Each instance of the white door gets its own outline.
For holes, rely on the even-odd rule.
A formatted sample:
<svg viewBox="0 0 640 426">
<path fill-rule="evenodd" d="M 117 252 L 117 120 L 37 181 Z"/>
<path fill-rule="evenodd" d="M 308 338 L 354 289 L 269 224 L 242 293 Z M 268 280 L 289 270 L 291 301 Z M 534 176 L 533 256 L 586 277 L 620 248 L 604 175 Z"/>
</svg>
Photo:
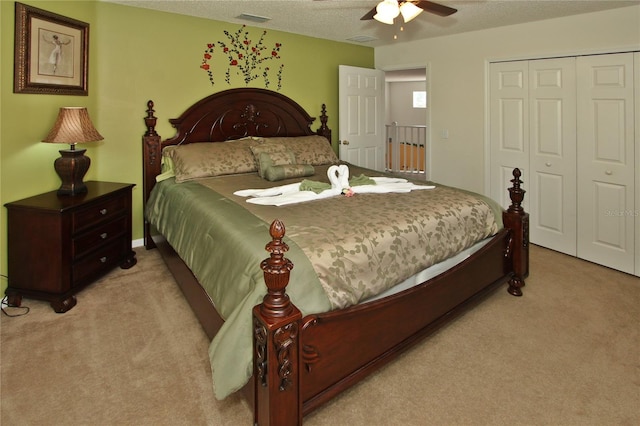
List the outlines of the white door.
<svg viewBox="0 0 640 426">
<path fill-rule="evenodd" d="M 633 53 L 579 57 L 577 61 L 578 95 L 578 198 L 578 256 L 631 274 L 634 270 L 635 219 L 634 188 L 634 167 L 635 162 L 634 141 L 634 88 Z"/>
<path fill-rule="evenodd" d="M 339 155 L 340 159 L 349 163 L 379 171 L 384 171 L 385 153 L 385 127 L 384 123 L 385 87 L 384 72 L 379 70 L 339 65 Z"/>
<path fill-rule="evenodd" d="M 523 188 L 528 191 L 529 181 L 529 114 L 528 91 L 528 61 L 516 61 L 514 62 L 492 63 L 490 67 L 490 173 L 491 197 L 507 209 L 510 204 L 508 189 L 511 185 L 509 180 L 513 179 L 512 172 L 515 167 L 519 168 L 522 173 Z M 528 212 L 528 195 L 522 205 Z"/>
<path fill-rule="evenodd" d="M 535 243 L 576 257 L 577 244 L 576 237 L 576 93 L 575 58 L 559 58 L 555 59 L 534 60 L 529 62 L 529 101 L 530 123 L 529 129 L 530 159 L 529 188 L 530 240 Z"/>
</svg>

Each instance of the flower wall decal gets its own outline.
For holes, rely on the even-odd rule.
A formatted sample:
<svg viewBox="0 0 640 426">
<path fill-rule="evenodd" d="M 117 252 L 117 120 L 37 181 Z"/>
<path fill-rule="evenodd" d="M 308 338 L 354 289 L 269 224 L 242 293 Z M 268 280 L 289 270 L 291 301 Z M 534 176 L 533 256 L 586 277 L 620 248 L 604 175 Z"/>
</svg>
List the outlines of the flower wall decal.
<svg viewBox="0 0 640 426">
<path fill-rule="evenodd" d="M 207 72 L 210 83 L 215 85 L 212 60 L 217 49 L 224 58 L 221 62 L 226 64 L 225 80 L 229 86 L 234 75 L 240 76 L 246 85 L 257 79 L 262 78 L 267 89 L 270 85 L 274 76 L 277 84 L 277 90 L 281 90 L 284 64 L 280 64 L 274 68 L 270 68 L 267 64 L 281 59 L 280 55 L 281 43 L 274 43 L 272 48 L 267 47 L 265 41 L 266 29 L 255 44 L 244 24 L 234 33 L 225 30 L 224 33 L 228 40 L 215 43 L 208 43 L 204 52 L 200 68 Z"/>
</svg>

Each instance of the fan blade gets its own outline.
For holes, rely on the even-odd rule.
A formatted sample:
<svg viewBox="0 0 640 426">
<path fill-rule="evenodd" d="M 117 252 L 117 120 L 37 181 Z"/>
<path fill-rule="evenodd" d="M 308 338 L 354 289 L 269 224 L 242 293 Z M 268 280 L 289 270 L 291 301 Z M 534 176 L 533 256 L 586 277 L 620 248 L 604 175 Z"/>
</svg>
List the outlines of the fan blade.
<svg viewBox="0 0 640 426">
<path fill-rule="evenodd" d="M 440 4 L 429 1 L 423 0 L 413 3 L 417 6 L 428 12 L 435 14 L 439 16 L 448 16 L 453 14 L 457 12 L 457 9 L 456 9 Z"/>
<path fill-rule="evenodd" d="M 361 16 L 360 20 L 369 20 L 373 19 L 373 16 L 376 15 L 377 11 L 376 12 L 376 7 L 375 7 L 362 17 Z"/>
</svg>

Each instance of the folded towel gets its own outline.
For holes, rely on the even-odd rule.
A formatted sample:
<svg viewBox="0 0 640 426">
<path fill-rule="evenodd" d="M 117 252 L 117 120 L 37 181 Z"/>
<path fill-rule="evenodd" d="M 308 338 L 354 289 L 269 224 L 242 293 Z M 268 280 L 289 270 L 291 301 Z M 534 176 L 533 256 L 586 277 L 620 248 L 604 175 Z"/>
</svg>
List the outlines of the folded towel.
<svg viewBox="0 0 640 426">
<path fill-rule="evenodd" d="M 364 185 L 351 187 L 351 189 L 355 194 L 374 193 L 407 193 L 413 190 L 434 189 L 436 186 L 424 185 L 418 185 L 408 182 L 396 182 L 394 183 L 378 183 L 375 185 Z M 377 177 L 372 179 L 377 180 Z"/>
<path fill-rule="evenodd" d="M 361 175 L 356 177 L 350 178 L 348 182 L 350 187 L 365 185 L 375 185 L 376 181 L 373 179 L 364 175 L 365 174 L 361 174 Z"/>
<path fill-rule="evenodd" d="M 327 183 L 305 179 L 300 183 L 299 191 L 311 191 L 315 193 L 319 193 L 327 189 L 331 189 L 331 185 Z"/>
<path fill-rule="evenodd" d="M 300 183 L 295 183 L 293 184 L 283 185 L 265 189 L 255 189 L 239 190 L 234 192 L 234 195 L 245 197 L 268 197 L 291 193 L 298 192 L 300 191 Z"/>
<path fill-rule="evenodd" d="M 406 193 L 413 190 L 432 189 L 436 186 L 418 185 L 414 184 L 402 178 L 378 177 L 368 177 L 363 174 L 349 179 L 349 170 L 347 165 L 334 166 L 329 167 L 327 174 L 331 184 L 305 179 L 299 183 L 278 186 L 266 189 L 252 189 L 236 191 L 235 195 L 246 197 L 250 197 L 247 202 L 255 204 L 279 206 L 315 200 L 336 196 L 342 194 L 344 189 L 350 188 L 352 193 Z"/>
<path fill-rule="evenodd" d="M 338 166 L 338 178 L 339 186 L 341 190 L 349 187 L 349 169 L 347 165 L 343 164 Z"/>
<path fill-rule="evenodd" d="M 331 188 L 331 185 L 327 183 L 305 179 L 300 183 L 299 191 L 312 191 L 318 193 Z M 356 186 L 369 185 L 375 185 L 377 184 L 375 180 L 362 174 L 360 176 L 349 179 L 347 188 Z"/>
</svg>

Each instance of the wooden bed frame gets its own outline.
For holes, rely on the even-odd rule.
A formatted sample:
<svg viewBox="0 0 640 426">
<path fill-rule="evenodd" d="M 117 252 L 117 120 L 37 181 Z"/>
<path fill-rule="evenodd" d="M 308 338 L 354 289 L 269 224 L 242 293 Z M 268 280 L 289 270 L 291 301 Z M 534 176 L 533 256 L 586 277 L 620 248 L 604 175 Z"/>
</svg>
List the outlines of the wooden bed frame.
<svg viewBox="0 0 640 426">
<path fill-rule="evenodd" d="M 254 420 L 257 425 L 300 425 L 305 415 L 387 363 L 426 335 L 430 334 L 479 301 L 497 287 L 507 282 L 509 293 L 519 297 L 529 268 L 528 217 L 521 206 L 525 191 L 521 189 L 520 170 L 514 169 L 510 195 L 512 204 L 503 214 L 504 228 L 481 250 L 457 266 L 415 287 L 380 300 L 335 311 L 303 317 L 285 292 L 293 264 L 284 257 L 288 248 L 282 240 L 285 233 L 284 225 L 276 220 L 270 225 L 271 240 L 265 249 L 271 254 L 261 263 L 268 291 L 263 303 L 254 308 L 254 375 L 243 391 L 254 410 Z M 327 125 L 326 108 L 322 105 L 319 129 L 310 130 L 314 119 L 292 99 L 265 89 L 241 88 L 223 91 L 204 98 L 187 109 L 179 118 L 168 120 L 177 130 L 175 137 L 162 141 L 155 130 L 156 122 L 152 101 L 147 102 L 146 131 L 143 137 L 144 177 L 144 197 L 145 205 L 161 168 L 161 151 L 164 146 L 197 142 L 217 142 L 248 136 L 298 136 L 319 134 L 331 141 L 331 132 Z M 207 334 L 212 339 L 224 322 L 195 277 L 167 242 L 145 221 L 144 241 L 147 249 L 157 247 Z"/>
</svg>

